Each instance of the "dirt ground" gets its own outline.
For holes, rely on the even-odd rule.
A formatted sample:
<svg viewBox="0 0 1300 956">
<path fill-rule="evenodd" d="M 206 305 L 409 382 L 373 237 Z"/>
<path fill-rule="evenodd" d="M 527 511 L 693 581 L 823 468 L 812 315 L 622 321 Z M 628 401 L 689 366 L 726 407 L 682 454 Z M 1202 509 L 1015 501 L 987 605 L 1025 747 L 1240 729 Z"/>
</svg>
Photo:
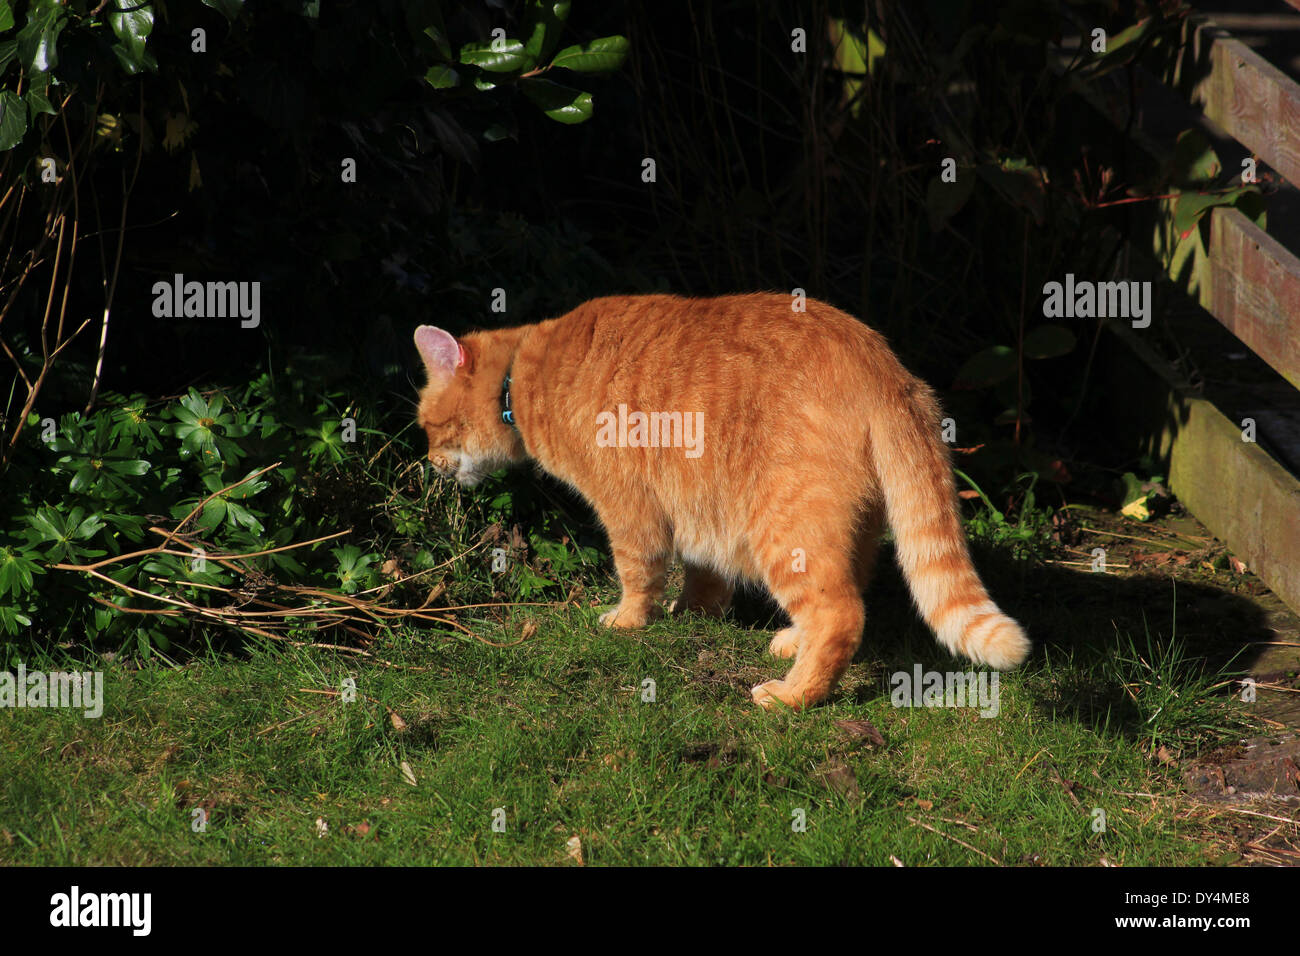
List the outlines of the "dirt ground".
<svg viewBox="0 0 1300 956">
<path fill-rule="evenodd" d="M 1088 511 L 1073 527 L 1063 529 L 1062 547 L 1085 562 L 1098 546 L 1106 549 L 1107 570 L 1129 578 L 1164 576 L 1194 592 L 1190 608 L 1195 617 L 1193 627 L 1200 632 L 1220 630 L 1224 644 L 1243 647 L 1236 666 L 1249 676 L 1232 690 L 1246 703 L 1254 693 L 1254 711 L 1264 732 L 1181 762 L 1188 804 L 1178 810 L 1221 825 L 1222 856 L 1216 862 L 1232 865 L 1300 865 L 1300 694 L 1300 617 L 1279 599 L 1193 517 L 1177 507 L 1170 514 L 1139 525 L 1105 510 Z M 1241 611 L 1243 600 L 1256 609 L 1247 625 Z"/>
</svg>

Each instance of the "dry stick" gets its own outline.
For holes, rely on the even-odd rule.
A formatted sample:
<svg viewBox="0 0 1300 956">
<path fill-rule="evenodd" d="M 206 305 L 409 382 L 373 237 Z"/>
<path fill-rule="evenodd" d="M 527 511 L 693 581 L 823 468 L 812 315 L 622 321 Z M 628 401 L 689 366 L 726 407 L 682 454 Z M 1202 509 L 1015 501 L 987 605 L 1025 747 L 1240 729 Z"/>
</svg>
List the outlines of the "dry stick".
<svg viewBox="0 0 1300 956">
<path fill-rule="evenodd" d="M 181 529 L 213 499 L 240 485 L 259 477 L 263 474 L 280 466 L 283 462 L 275 462 L 211 494 L 201 501 L 171 532 L 171 536 L 175 536 Z"/>
<path fill-rule="evenodd" d="M 923 822 L 909 816 L 905 818 L 910 822 L 927 830 L 952 841 L 983 857 L 996 865 L 1001 866 L 1001 862 L 988 854 L 969 844 L 962 840 L 937 829 Z"/>
<path fill-rule="evenodd" d="M 1169 541 L 1162 541 L 1155 539 L 1112 532 L 1080 525 L 1081 529 L 1089 533 L 1100 534 L 1165 546 L 1169 545 Z"/>
<path fill-rule="evenodd" d="M 212 609 L 130 587 L 98 571 L 104 565 L 151 554 L 166 554 L 187 557 L 189 552 L 174 552 L 160 545 L 153 548 L 121 555 L 88 565 L 56 564 L 54 568 L 88 573 L 137 596 L 165 603 L 243 630 L 280 640 L 285 638 L 262 629 L 239 623 L 231 618 L 264 616 L 262 612 L 243 612 L 232 608 Z M 492 642 L 456 621 L 417 610 L 392 608 L 371 604 L 352 597 L 313 588 L 294 588 L 278 585 L 279 590 L 311 597 L 317 597 L 348 606 L 372 618 L 374 622 L 382 625 L 384 616 L 417 619 L 450 626 L 486 644 L 496 647 L 510 647 L 522 642 L 523 638 L 509 643 Z M 279 466 L 283 462 L 275 462 L 209 495 L 197 505 L 169 532 L 159 528 L 150 528 L 169 541 L 185 542 L 179 536 L 181 529 L 213 499 Z M 244 555 L 214 555 L 212 559 L 229 566 L 229 561 L 297 548 L 339 537 L 350 532 L 344 531 L 308 541 Z M 299 616 L 310 617 L 316 613 L 342 617 L 340 621 L 360 621 L 336 607 L 304 609 Z M 149 613 L 143 609 L 118 608 L 127 613 Z M 507 604 L 483 604 L 462 607 L 518 606 Z M 550 606 L 544 602 L 528 602 L 528 606 Z M 302 642 L 298 642 L 303 646 L 329 646 Z M 374 657 L 367 652 L 359 652 L 368 657 Z"/>
<path fill-rule="evenodd" d="M 136 609 L 123 607 L 97 595 L 91 595 L 92 600 L 108 608 L 125 613 L 174 617 L 183 616 L 182 612 L 177 610 L 157 609 Z"/>
<path fill-rule="evenodd" d="M 1205 803 L 1195 804 L 1206 809 L 1222 810 L 1284 823 L 1294 826 L 1300 826 L 1300 818 L 1288 818 L 1252 811 L 1229 805 L 1221 806 Z"/>
<path fill-rule="evenodd" d="M 395 718 L 404 725 L 405 721 L 396 712 L 393 708 L 375 698 L 365 695 L 361 695 L 363 699 L 376 704 L 384 708 L 390 718 Z M 298 692 L 326 695 L 337 697 L 341 696 L 341 692 L 333 689 L 318 689 L 300 688 Z"/>
<path fill-rule="evenodd" d="M 263 629 L 239 623 L 237 618 L 256 614 L 256 612 L 242 612 L 232 608 L 224 609 L 212 609 L 163 595 L 143 591 L 125 584 L 93 568 L 81 566 L 68 566 L 54 565 L 66 569 L 81 570 L 136 596 L 157 601 L 181 608 L 199 616 L 239 629 L 277 640 L 288 640 Z M 490 641 L 455 621 L 431 615 L 422 614 L 401 609 L 382 609 L 392 616 L 412 617 L 437 623 L 449 625 L 484 643 L 498 647 L 509 647 L 521 643 L 523 639 L 505 644 Z M 293 646 L 311 646 L 332 648 L 373 658 L 369 652 L 338 645 L 288 641 Z M 297 616 L 310 618 L 316 609 L 306 608 Z M 143 609 L 121 608 L 125 613 L 148 613 Z M 338 614 L 338 609 L 322 608 L 319 612 L 327 614 Z M 323 596 L 333 599 L 339 597 L 328 592 L 317 592 Z M 353 617 L 342 620 L 359 620 Z"/>
<path fill-rule="evenodd" d="M 281 722 L 258 731 L 259 736 L 284 727 L 302 718 L 323 713 L 333 705 L 327 704 L 314 710 L 302 712 L 293 717 Z"/>
<path fill-rule="evenodd" d="M 56 569 L 63 570 L 88 572 L 96 570 L 102 566 L 139 557 L 160 554 L 182 557 L 193 557 L 192 552 L 184 552 L 169 550 L 162 546 L 153 547 L 105 559 L 101 561 L 86 565 L 59 563 L 50 566 Z"/>
<path fill-rule="evenodd" d="M 457 561 L 486 544 L 486 540 L 481 540 L 461 553 L 434 567 L 409 575 L 391 583 L 358 592 L 358 595 L 365 594 L 408 581 L 425 574 L 432 573 Z"/>
<path fill-rule="evenodd" d="M 0 312 L 0 319 L 8 312 L 23 284 L 37 262 L 42 261 L 41 254 L 57 223 L 58 235 L 49 291 L 41 328 L 42 368 L 34 383 L 28 384 L 28 393 L 7 447 L 0 449 L 0 465 L 5 465 L 21 434 L 45 379 L 57 357 L 91 322 L 89 317 L 64 339 L 63 330 L 71 287 L 71 273 L 75 259 L 79 222 L 79 204 L 74 175 L 74 191 L 73 196 L 74 218 L 63 291 L 53 353 L 49 349 L 48 325 L 59 273 L 59 264 L 62 254 L 64 231 L 67 219 L 66 207 L 58 202 L 52 202 L 41 237 L 23 274 L 18 281 L 9 300 Z M 69 94 L 60 105 L 60 115 L 65 116 L 65 109 L 73 94 Z M 88 142 L 93 127 L 89 127 L 82 141 L 83 148 Z M 55 200 L 63 188 L 63 179 L 55 185 Z M 69 156 L 75 162 L 77 150 L 73 150 L 69 139 Z M 20 191 L 19 197 L 20 209 L 23 195 Z M 96 106 L 103 99 L 101 91 Z"/>
<path fill-rule="evenodd" d="M 142 128 L 138 141 L 137 156 L 129 187 L 126 182 L 124 169 L 122 175 L 124 190 L 120 213 L 118 242 L 111 277 L 107 273 L 102 236 L 99 243 L 101 263 L 101 271 L 104 275 L 106 291 L 97 360 L 90 394 L 83 413 L 89 414 L 96 402 L 102 378 L 111 310 L 115 296 L 125 242 L 127 214 L 130 199 L 138 180 L 143 152 L 144 137 Z M 143 124 L 144 110 L 144 87 L 141 83 L 139 95 L 140 103 L 139 114 Z M 96 210 L 98 213 L 98 203 L 96 194 Z"/>
<path fill-rule="evenodd" d="M 281 552 L 308 546 L 341 537 L 352 533 L 349 529 L 305 541 L 259 551 L 235 554 L 207 554 L 206 557 L 211 560 L 226 560 L 230 561 L 243 560 L 268 554 Z M 152 526 L 149 530 L 162 536 L 172 538 L 176 537 L 176 531 L 168 532 L 164 529 Z M 149 552 L 136 552 L 136 555 L 141 555 Z"/>
</svg>

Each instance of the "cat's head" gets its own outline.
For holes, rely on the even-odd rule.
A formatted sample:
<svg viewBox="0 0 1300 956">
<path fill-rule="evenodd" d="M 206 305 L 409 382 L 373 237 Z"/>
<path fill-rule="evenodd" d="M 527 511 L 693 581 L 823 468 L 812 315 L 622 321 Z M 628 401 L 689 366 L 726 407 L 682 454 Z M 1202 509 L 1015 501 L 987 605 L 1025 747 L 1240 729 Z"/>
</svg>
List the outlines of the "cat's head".
<svg viewBox="0 0 1300 956">
<path fill-rule="evenodd" d="M 428 458 L 437 472 L 446 477 L 455 477 L 463 486 L 472 487 L 497 468 L 520 460 L 524 457 L 518 433 L 501 421 L 500 398 L 504 365 L 494 373 L 481 371 L 486 367 L 496 368 L 499 363 L 489 362 L 483 352 L 487 345 L 471 336 L 459 341 L 447 332 L 432 326 L 422 325 L 415 330 L 414 341 L 427 372 L 427 383 L 419 395 L 418 420 L 429 441 Z"/>
</svg>

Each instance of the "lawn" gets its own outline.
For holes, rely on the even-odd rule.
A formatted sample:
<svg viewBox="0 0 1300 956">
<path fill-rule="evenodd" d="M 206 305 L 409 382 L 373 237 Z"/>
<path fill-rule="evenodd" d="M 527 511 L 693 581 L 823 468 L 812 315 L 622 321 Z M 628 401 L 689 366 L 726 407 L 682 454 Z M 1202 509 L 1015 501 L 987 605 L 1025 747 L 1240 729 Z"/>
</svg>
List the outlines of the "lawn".
<svg viewBox="0 0 1300 956">
<path fill-rule="evenodd" d="M 1227 648 L 1222 620 L 1181 610 L 1207 598 L 1210 586 L 1083 571 L 983 550 L 977 559 L 998 601 L 1025 623 L 1038 646 L 1024 669 L 1000 676 L 997 716 L 981 717 L 977 707 L 895 707 L 891 674 L 968 669 L 939 650 L 913 611 L 891 561 L 872 588 L 864 647 L 836 695 L 806 713 L 764 713 L 749 701 L 748 687 L 788 667 L 765 654 L 771 623 L 760 604 L 722 622 L 693 616 L 663 620 L 638 633 L 611 633 L 597 623 L 598 611 L 617 595 L 612 580 L 600 577 L 570 604 L 467 609 L 456 614 L 467 632 L 394 628 L 355 652 L 261 641 L 199 653 L 180 665 L 104 663 L 107 704 L 99 720 L 68 710 L 8 710 L 0 731 L 0 863 L 85 865 L 372 864 L 683 865 L 1202 865 L 1223 860 L 1230 837 L 1224 817 L 1187 803 L 1179 764 L 1259 724 L 1232 692 L 1233 654 L 1253 632 L 1249 602 L 1226 592 L 1210 594 L 1239 625 Z"/>
</svg>

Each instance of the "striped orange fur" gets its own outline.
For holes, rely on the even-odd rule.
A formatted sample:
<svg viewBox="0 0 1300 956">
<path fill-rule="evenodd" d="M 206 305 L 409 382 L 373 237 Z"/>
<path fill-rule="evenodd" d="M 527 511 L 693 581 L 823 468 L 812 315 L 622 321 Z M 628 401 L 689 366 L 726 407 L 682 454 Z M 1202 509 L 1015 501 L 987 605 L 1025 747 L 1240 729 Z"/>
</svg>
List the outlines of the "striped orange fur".
<svg viewBox="0 0 1300 956">
<path fill-rule="evenodd" d="M 659 614 L 669 562 L 678 557 L 685 567 L 684 590 L 671 608 L 721 614 L 740 580 L 763 582 L 792 621 L 771 640 L 770 653 L 795 660 L 786 677 L 758 685 L 751 693 L 759 705 L 808 706 L 828 696 L 862 641 L 864 596 L 885 522 L 894 531 L 898 560 L 922 616 L 948 650 L 996 669 L 1016 667 L 1031 647 L 1021 627 L 992 603 L 968 556 L 947 447 L 940 439 L 940 410 L 932 390 L 903 368 L 881 335 L 842 311 L 810 298 L 800 313 L 785 294 L 752 294 L 700 299 L 658 295 L 593 299 L 559 318 L 523 327 L 453 336 L 427 325 L 414 338 L 429 376 L 418 410 L 434 468 L 470 486 L 499 466 L 528 460 L 570 485 L 593 506 L 609 537 L 622 592 L 620 603 L 601 620 L 613 628 L 638 628 Z M 502 385 L 508 375 L 513 426 L 502 420 Z"/>
</svg>

